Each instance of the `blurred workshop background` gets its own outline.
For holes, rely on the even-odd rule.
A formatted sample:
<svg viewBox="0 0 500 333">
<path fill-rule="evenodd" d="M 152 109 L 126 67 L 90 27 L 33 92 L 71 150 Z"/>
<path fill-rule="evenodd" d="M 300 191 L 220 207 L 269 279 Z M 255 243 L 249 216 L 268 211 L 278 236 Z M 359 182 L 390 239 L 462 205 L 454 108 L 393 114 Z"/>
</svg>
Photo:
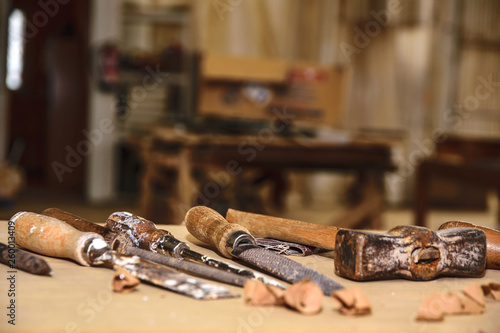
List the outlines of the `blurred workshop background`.
<svg viewBox="0 0 500 333">
<path fill-rule="evenodd" d="M 180 224 L 187 209 L 197 203 L 215 208 L 223 214 L 229 208 L 346 227 L 388 228 L 401 224 L 417 224 L 435 227 L 448 220 L 464 220 L 499 228 L 500 147 L 500 2 L 495 0 L 111 0 L 1 0 L 0 13 L 0 219 L 6 219 L 19 210 L 39 212 L 48 207 L 58 207 L 99 223 L 116 210 L 128 210 L 159 223 Z"/>
</svg>

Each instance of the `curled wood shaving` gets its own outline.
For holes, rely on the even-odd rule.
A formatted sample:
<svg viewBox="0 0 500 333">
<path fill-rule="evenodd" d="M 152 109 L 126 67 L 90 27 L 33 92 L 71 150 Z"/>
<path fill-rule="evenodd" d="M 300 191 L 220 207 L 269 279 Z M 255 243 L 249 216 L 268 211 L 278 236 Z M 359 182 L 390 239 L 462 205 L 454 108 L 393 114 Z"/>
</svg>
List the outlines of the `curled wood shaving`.
<svg viewBox="0 0 500 333">
<path fill-rule="evenodd" d="M 478 314 L 483 313 L 485 308 L 479 304 L 474 300 L 462 292 L 457 291 L 453 291 L 449 293 L 460 300 L 461 306 L 461 311 L 455 314 Z"/>
<path fill-rule="evenodd" d="M 463 289 L 463 293 L 472 299 L 476 302 L 483 307 L 485 306 L 485 301 L 483 292 L 480 286 L 476 283 L 472 283 L 467 286 Z"/>
<path fill-rule="evenodd" d="M 485 297 L 492 298 L 495 300 L 499 301 L 500 299 L 500 283 L 492 282 L 489 283 L 481 285 L 481 287 Z"/>
<path fill-rule="evenodd" d="M 371 312 L 371 303 L 360 288 L 356 287 L 352 288 L 348 288 L 340 290 L 332 294 L 332 296 L 337 307 L 340 312 L 346 315 L 351 315 L 356 316 L 370 314 Z"/>
<path fill-rule="evenodd" d="M 430 296 L 424 299 L 421 304 L 417 314 L 417 320 L 438 321 L 442 321 L 444 318 L 444 309 L 445 305 L 443 304 L 441 299 L 443 295 L 439 293 L 435 293 Z M 456 300 L 460 305 L 460 302 L 454 297 L 452 298 Z M 461 312 L 461 304 L 460 307 Z"/>
<path fill-rule="evenodd" d="M 431 321 L 442 321 L 445 315 L 462 314 L 479 314 L 485 312 L 485 303 L 483 294 L 481 291 L 481 287 L 475 283 L 466 286 L 462 291 L 452 291 L 446 294 L 438 293 L 434 293 L 422 301 L 418 311 L 416 319 L 418 320 Z"/>
<path fill-rule="evenodd" d="M 461 299 L 452 293 L 449 293 L 445 294 L 438 294 L 439 299 L 442 303 L 443 307 L 443 311 L 445 315 L 452 314 L 458 314 L 463 312 Z"/>
<path fill-rule="evenodd" d="M 258 280 L 249 280 L 245 283 L 244 290 L 244 299 L 247 305 L 251 305 L 258 306 L 279 305 L 283 304 L 282 291 L 278 288 L 265 285 L 265 284 Z"/>
<path fill-rule="evenodd" d="M 322 310 L 323 297 L 323 293 L 316 283 L 310 281 L 307 279 L 300 282 L 294 284 L 289 287 L 284 294 L 284 300 L 287 305 L 303 314 L 309 315 L 318 313 Z"/>
<path fill-rule="evenodd" d="M 314 314 L 319 312 L 322 307 L 323 294 L 320 288 L 315 283 L 305 280 L 294 284 L 287 288 L 287 290 L 283 290 L 277 287 L 265 285 L 261 281 L 255 280 L 249 280 L 245 283 L 244 290 L 244 299 L 246 304 L 256 306 L 285 305 L 303 314 Z"/>
<path fill-rule="evenodd" d="M 127 293 L 132 291 L 139 285 L 140 281 L 135 277 L 130 274 L 125 268 L 119 267 L 115 272 L 112 282 L 113 291 L 123 293 Z"/>
</svg>

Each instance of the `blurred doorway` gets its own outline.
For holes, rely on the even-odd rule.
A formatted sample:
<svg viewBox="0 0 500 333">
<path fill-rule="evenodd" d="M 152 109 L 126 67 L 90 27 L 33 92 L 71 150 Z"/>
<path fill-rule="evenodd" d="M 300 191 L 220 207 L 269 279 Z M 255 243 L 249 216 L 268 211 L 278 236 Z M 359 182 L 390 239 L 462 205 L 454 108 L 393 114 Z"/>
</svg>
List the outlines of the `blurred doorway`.
<svg viewBox="0 0 500 333">
<path fill-rule="evenodd" d="M 86 0 L 9 0 L 8 17 L 20 12 L 24 15 L 22 34 L 24 49 L 21 56 L 22 61 L 21 82 L 18 86 L 6 89 L 7 129 L 7 149 L 17 146 L 13 142 L 24 142 L 24 148 L 18 164 L 25 172 L 28 187 L 48 188 L 83 195 L 85 168 L 85 154 L 79 153 L 78 147 L 86 139 L 84 133 L 87 121 L 88 79 L 89 58 L 88 43 L 90 3 Z M 11 44 L 7 41 L 7 63 Z M 14 35 L 7 32 L 7 40 Z"/>
</svg>

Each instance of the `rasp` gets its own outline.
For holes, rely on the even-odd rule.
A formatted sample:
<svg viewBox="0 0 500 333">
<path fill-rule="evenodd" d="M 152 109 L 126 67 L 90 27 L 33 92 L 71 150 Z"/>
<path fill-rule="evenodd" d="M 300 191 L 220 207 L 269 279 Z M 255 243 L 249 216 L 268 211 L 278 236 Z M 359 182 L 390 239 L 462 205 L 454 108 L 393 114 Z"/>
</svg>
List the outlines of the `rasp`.
<svg viewBox="0 0 500 333">
<path fill-rule="evenodd" d="M 16 243 L 21 246 L 37 253 L 55 257 L 72 259 L 84 266 L 92 266 L 101 265 L 114 268 L 118 266 L 124 268 L 139 279 L 174 292 L 197 299 L 205 300 L 238 297 L 225 287 L 209 283 L 178 272 L 167 267 L 143 260 L 138 257 L 122 255 L 110 249 L 103 237 L 95 233 L 82 232 L 55 218 L 29 212 L 19 212 L 10 219 L 15 224 L 16 236 Z"/>
<path fill-rule="evenodd" d="M 281 283 L 258 272 L 232 265 L 197 252 L 190 249 L 188 244 L 177 239 L 169 232 L 162 229 L 158 229 L 153 222 L 136 215 L 126 212 L 115 212 L 109 216 L 106 222 L 106 228 L 116 233 L 125 233 L 132 241 L 136 247 L 171 256 L 203 264 L 224 271 L 237 274 L 246 278 L 259 280 L 266 284 L 276 286 L 283 289 L 286 289 Z"/>
<path fill-rule="evenodd" d="M 191 234 L 199 240 L 216 246 L 223 256 L 228 258 L 235 257 L 261 269 L 289 283 L 296 283 L 308 278 L 319 286 L 325 295 L 331 295 L 334 291 L 345 288 L 330 278 L 318 272 L 295 261 L 262 248 L 257 245 L 254 237 L 244 228 L 235 223 L 231 224 L 226 221 L 219 213 L 205 206 L 197 206 L 190 209 L 187 213 L 185 219 L 186 227 Z"/>
<path fill-rule="evenodd" d="M 120 253 L 139 257 L 143 259 L 177 269 L 204 278 L 241 287 L 243 287 L 248 279 L 242 276 L 232 273 L 219 270 L 211 267 L 150 251 L 135 247 L 131 239 L 125 234 L 120 232 L 116 233 L 100 225 L 91 222 L 81 217 L 57 208 L 48 208 L 42 212 L 42 215 L 53 217 L 65 222 L 78 230 L 85 232 L 94 232 L 103 236 L 112 249 Z"/>
</svg>

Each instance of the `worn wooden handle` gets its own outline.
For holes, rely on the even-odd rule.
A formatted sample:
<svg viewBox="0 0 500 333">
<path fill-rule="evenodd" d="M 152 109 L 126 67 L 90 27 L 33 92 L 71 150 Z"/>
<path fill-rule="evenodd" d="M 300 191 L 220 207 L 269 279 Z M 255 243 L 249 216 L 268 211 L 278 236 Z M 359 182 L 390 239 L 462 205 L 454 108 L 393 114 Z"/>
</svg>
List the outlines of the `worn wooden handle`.
<svg viewBox="0 0 500 333">
<path fill-rule="evenodd" d="M 106 231 L 106 228 L 100 225 L 93 223 L 73 214 L 57 208 L 48 208 L 43 211 L 42 214 L 48 216 L 58 219 L 65 222 L 78 230 L 86 232 L 92 232 L 97 233 L 101 235 L 104 235 Z"/>
<path fill-rule="evenodd" d="M 271 238 L 285 241 L 294 242 L 306 245 L 318 247 L 331 250 L 335 250 L 335 241 L 336 235 L 340 228 L 332 226 L 321 225 L 294 220 L 244 212 L 232 209 L 228 209 L 226 216 L 227 221 L 231 223 L 236 223 L 248 229 L 254 237 L 265 238 Z"/>
<path fill-rule="evenodd" d="M 485 227 L 462 221 L 449 221 L 442 224 L 438 229 L 446 229 L 456 227 L 474 228 L 482 230 L 485 232 L 486 236 L 487 249 L 486 254 L 486 268 L 491 269 L 500 269 L 500 231 Z"/>
<path fill-rule="evenodd" d="M 107 229 L 114 231 L 113 232 L 126 234 L 131 240 L 136 247 L 148 250 L 154 250 L 158 245 L 161 238 L 166 237 L 173 237 L 171 233 L 166 230 L 158 229 L 155 224 L 151 221 L 136 215 L 126 212 L 115 212 L 110 215 L 106 222 Z"/>
<path fill-rule="evenodd" d="M 221 215 L 213 209 L 203 206 L 197 206 L 192 208 L 186 213 L 185 220 L 185 224 L 188 231 L 199 240 L 212 245 L 215 245 L 222 255 L 230 259 L 232 256 L 226 247 L 227 240 L 235 231 L 241 231 L 250 234 L 247 229 L 237 224 L 231 224 Z"/>
<path fill-rule="evenodd" d="M 29 212 L 19 212 L 11 218 L 15 225 L 15 235 L 16 243 L 25 248 L 38 253 L 49 256 L 72 259 L 85 266 L 89 266 L 89 262 L 85 251 L 89 243 L 94 239 L 102 237 L 94 233 L 88 233 L 82 232 L 59 220 L 51 217 Z"/>
</svg>

